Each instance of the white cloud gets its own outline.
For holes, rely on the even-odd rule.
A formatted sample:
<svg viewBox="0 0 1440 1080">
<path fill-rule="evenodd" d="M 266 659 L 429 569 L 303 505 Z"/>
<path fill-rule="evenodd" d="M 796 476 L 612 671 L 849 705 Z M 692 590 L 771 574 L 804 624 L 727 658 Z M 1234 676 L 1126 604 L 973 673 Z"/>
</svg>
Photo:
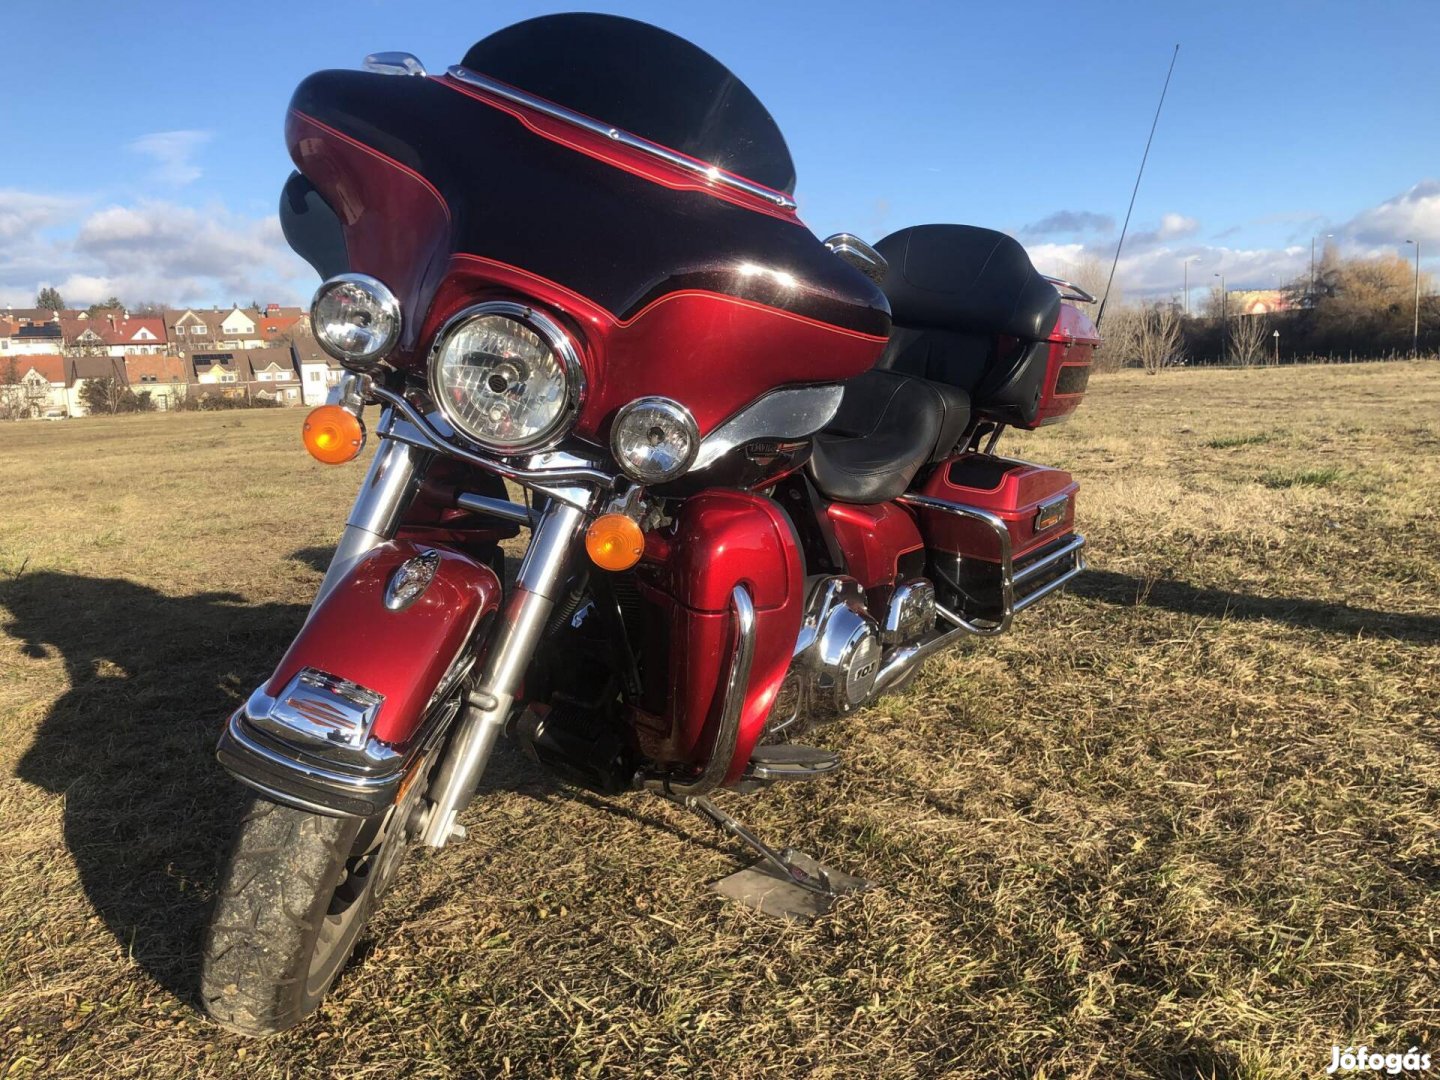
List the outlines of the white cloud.
<svg viewBox="0 0 1440 1080">
<path fill-rule="evenodd" d="M 1131 233 L 1119 264 L 1115 281 L 1129 294 L 1137 296 L 1177 296 L 1185 279 L 1185 261 L 1189 259 L 1188 283 L 1193 292 L 1216 285 L 1215 275 L 1223 273 L 1228 289 L 1276 288 L 1303 275 L 1310 264 L 1309 241 L 1284 246 L 1262 247 L 1193 242 L 1201 224 L 1194 218 L 1173 212 L 1164 214 L 1154 227 Z M 1332 233 L 1346 256 L 1372 257 L 1385 254 L 1404 254 L 1405 239 L 1420 239 L 1426 264 L 1440 254 L 1440 179 L 1427 179 L 1338 225 L 1323 225 L 1311 211 L 1271 215 L 1213 233 L 1214 240 L 1242 237 L 1251 226 L 1265 222 L 1305 221 L 1321 233 Z M 1064 276 L 1075 273 L 1080 264 L 1095 259 L 1108 271 L 1114 252 L 1113 243 L 1027 244 L 1033 262 L 1043 272 Z"/>
<path fill-rule="evenodd" d="M 0 246 L 0 302 L 28 305 L 41 285 L 55 285 L 69 304 L 86 304 L 114 294 L 130 302 L 159 301 L 187 304 L 298 300 L 312 288 L 313 272 L 288 250 L 275 217 L 245 218 L 218 207 L 200 209 L 166 201 L 108 206 L 85 215 L 72 239 L 43 241 L 34 236 L 29 244 Z"/>
<path fill-rule="evenodd" d="M 1340 227 L 1339 234 L 1359 244 L 1377 248 L 1393 249 L 1408 239 L 1419 239 L 1423 245 L 1440 244 L 1440 179 L 1426 179 L 1405 192 L 1362 212 Z"/>
<path fill-rule="evenodd" d="M 199 148 L 211 139 L 213 133 L 199 130 L 178 130 L 146 134 L 127 144 L 130 150 L 151 158 L 156 163 L 151 179 L 169 186 L 182 186 L 195 181 L 203 175 L 203 171 L 193 158 Z"/>
<path fill-rule="evenodd" d="M 80 205 L 80 201 L 69 197 L 47 195 L 13 189 L 0 189 L 0 241 L 11 244 L 29 241 L 41 230 L 58 224 L 74 214 Z"/>
</svg>

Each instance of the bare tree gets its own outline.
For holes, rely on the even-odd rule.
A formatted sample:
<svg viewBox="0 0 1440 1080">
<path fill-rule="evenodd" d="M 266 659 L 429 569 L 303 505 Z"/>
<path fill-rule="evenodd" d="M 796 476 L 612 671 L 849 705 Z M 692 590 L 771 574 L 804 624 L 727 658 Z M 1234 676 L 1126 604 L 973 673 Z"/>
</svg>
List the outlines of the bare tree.
<svg viewBox="0 0 1440 1080">
<path fill-rule="evenodd" d="M 12 357 L 5 363 L 0 365 L 0 419 L 15 419 L 23 415 L 28 411 L 23 389 L 18 372 L 18 364 L 16 358 Z"/>
<path fill-rule="evenodd" d="M 1155 374 L 1164 368 L 1174 365 L 1180 357 L 1182 338 L 1180 319 L 1172 303 L 1163 302 L 1139 309 L 1135 314 L 1135 335 L 1133 348 L 1138 361 L 1147 374 Z"/>
<path fill-rule="evenodd" d="M 1231 319 L 1229 329 L 1229 342 L 1231 355 L 1237 363 L 1247 366 L 1263 363 L 1266 358 L 1266 346 L 1270 336 L 1269 323 L 1264 317 L 1257 315 L 1242 315 Z"/>
</svg>

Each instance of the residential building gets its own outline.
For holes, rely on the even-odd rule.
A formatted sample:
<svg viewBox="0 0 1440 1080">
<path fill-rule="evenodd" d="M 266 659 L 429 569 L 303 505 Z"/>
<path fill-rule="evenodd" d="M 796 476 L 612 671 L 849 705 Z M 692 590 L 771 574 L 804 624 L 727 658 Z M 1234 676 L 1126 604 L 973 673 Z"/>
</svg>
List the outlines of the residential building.
<svg viewBox="0 0 1440 1080">
<path fill-rule="evenodd" d="M 37 325 L 57 320 L 57 313 L 45 308 L 15 308 L 7 306 L 3 313 L 3 317 L 22 325 Z"/>
<path fill-rule="evenodd" d="M 25 324 L 18 326 L 7 339 L 8 347 L 0 355 L 6 353 L 17 356 L 28 355 L 52 355 L 61 353 L 65 344 L 59 322 L 47 322 L 38 324 Z"/>
<path fill-rule="evenodd" d="M 122 384 L 126 382 L 125 368 L 122 360 L 107 356 L 81 356 L 65 358 L 65 378 L 67 410 L 71 416 L 85 416 L 89 411 L 84 402 L 83 394 L 86 383 L 98 379 L 113 379 Z"/>
<path fill-rule="evenodd" d="M 68 403 L 66 391 L 66 358 L 59 355 L 27 355 L 22 357 L 0 358 L 0 416 L 19 418 L 37 418 L 58 412 L 68 415 Z"/>
<path fill-rule="evenodd" d="M 345 370 L 337 361 L 322 350 L 306 324 L 304 331 L 294 334 L 293 350 L 303 386 L 303 402 L 308 405 L 320 405 L 326 402 L 330 392 L 343 378 Z"/>
<path fill-rule="evenodd" d="M 161 317 L 127 317 L 122 314 L 99 314 L 90 318 L 61 317 L 60 324 L 66 344 L 66 351 L 71 355 L 105 355 L 119 357 L 130 355 L 163 355 L 169 352 L 164 321 Z"/>
<path fill-rule="evenodd" d="M 156 409 L 170 410 L 189 395 L 189 373 L 186 362 L 179 357 L 166 355 L 132 354 L 124 357 L 124 368 L 126 380 L 131 390 L 136 393 L 149 392 Z"/>
</svg>

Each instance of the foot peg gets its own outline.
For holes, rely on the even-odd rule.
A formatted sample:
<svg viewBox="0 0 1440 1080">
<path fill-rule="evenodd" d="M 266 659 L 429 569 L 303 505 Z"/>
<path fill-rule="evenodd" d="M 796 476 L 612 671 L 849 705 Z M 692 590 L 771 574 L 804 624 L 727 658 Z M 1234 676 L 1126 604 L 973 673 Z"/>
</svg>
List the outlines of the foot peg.
<svg viewBox="0 0 1440 1080">
<path fill-rule="evenodd" d="M 815 779 L 836 771 L 840 765 L 840 757 L 833 752 L 806 746 L 782 744 L 756 747 L 744 775 L 744 780 L 767 784 L 782 781 Z"/>
<path fill-rule="evenodd" d="M 719 893 L 773 917 L 808 921 L 829 912 L 838 897 L 870 888 L 870 882 L 826 866 L 809 856 L 788 848 L 778 852 L 768 846 L 734 818 L 717 807 L 706 796 L 685 798 L 683 804 L 761 854 L 761 859 L 751 866 L 721 879 L 712 886 Z"/>
</svg>

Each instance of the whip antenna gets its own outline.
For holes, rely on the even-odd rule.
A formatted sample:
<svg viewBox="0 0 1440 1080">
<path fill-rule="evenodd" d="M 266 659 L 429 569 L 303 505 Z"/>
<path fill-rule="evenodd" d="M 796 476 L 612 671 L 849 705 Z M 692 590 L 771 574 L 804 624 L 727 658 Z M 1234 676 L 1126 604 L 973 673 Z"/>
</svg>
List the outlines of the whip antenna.
<svg viewBox="0 0 1440 1080">
<path fill-rule="evenodd" d="M 1175 46 L 1145 148 L 1137 175 L 1109 276 L 1096 319 L 1097 330 L 1103 318 L 1106 304 L 1116 270 L 1145 166 L 1147 161 L 1153 139 L 1180 47 L 1178 42 Z"/>
</svg>

